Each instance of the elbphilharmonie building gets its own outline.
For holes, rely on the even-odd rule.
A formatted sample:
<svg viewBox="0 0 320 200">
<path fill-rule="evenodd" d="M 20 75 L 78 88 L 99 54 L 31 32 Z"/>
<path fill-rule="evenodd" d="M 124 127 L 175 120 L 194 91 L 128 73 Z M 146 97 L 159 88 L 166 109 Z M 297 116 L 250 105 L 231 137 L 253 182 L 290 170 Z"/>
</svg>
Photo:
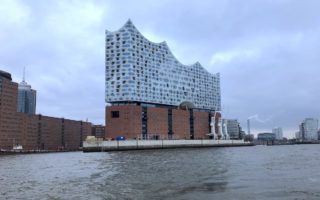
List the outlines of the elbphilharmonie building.
<svg viewBox="0 0 320 200">
<path fill-rule="evenodd" d="M 170 50 L 166 42 L 156 43 L 150 41 L 143 36 L 129 19 L 123 27 L 114 32 L 106 31 L 105 56 L 106 61 L 105 82 L 105 100 L 108 104 L 106 107 L 106 137 L 115 138 L 119 136 L 130 138 L 156 139 L 160 138 L 175 139 L 191 139 L 212 137 L 213 132 L 220 128 L 215 126 L 221 116 L 219 112 L 221 108 L 220 79 L 219 73 L 215 74 L 210 73 L 197 62 L 191 65 L 185 65 L 178 61 Z"/>
<path fill-rule="evenodd" d="M 138 31 L 130 20 L 124 26 L 117 31 L 113 32 L 106 31 L 106 85 L 105 98 L 107 103 L 120 103 L 139 102 L 164 105 L 178 106 L 183 102 L 189 102 L 193 104 L 194 108 L 217 111 L 221 110 L 220 80 L 219 73 L 215 74 L 210 73 L 197 62 L 192 65 L 185 65 L 179 62 L 174 56 L 165 42 L 157 43 L 152 42 L 147 39 Z"/>
</svg>

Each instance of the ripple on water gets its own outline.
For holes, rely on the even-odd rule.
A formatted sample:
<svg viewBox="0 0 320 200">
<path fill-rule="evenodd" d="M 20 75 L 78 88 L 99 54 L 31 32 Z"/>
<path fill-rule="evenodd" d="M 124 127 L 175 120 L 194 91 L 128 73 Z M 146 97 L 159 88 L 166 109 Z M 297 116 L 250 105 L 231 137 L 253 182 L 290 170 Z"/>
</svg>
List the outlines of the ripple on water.
<svg viewBox="0 0 320 200">
<path fill-rule="evenodd" d="M 293 146 L 278 146 L 270 147 L 264 146 L 232 148 L 179 149 L 135 151 L 102 153 L 83 153 L 79 152 L 48 154 L 41 154 L 6 156 L 0 156 L 0 194 L 5 199 L 214 199 L 263 199 L 320 199 L 319 185 L 320 175 L 317 168 L 320 164 L 320 145 L 297 145 Z"/>
</svg>

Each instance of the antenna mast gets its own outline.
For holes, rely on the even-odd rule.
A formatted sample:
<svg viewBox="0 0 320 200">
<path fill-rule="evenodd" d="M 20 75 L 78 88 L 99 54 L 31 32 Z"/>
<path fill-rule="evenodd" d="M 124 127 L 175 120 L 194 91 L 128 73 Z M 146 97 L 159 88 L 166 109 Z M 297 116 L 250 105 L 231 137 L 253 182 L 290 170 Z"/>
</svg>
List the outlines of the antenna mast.
<svg viewBox="0 0 320 200">
<path fill-rule="evenodd" d="M 25 82 L 25 66 L 23 69 L 23 82 Z"/>
</svg>

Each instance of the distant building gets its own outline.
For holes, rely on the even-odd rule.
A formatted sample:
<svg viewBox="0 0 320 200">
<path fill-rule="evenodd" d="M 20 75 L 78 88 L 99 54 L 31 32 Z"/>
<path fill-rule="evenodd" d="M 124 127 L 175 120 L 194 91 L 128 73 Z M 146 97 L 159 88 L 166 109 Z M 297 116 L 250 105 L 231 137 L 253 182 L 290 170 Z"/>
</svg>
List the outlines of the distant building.
<svg viewBox="0 0 320 200">
<path fill-rule="evenodd" d="M 273 133 L 259 133 L 258 136 L 258 140 L 263 141 L 274 141 L 276 139 L 276 135 Z"/>
<path fill-rule="evenodd" d="M 303 140 L 318 140 L 318 119 L 312 118 L 306 118 L 299 126 L 299 131 L 298 138 L 296 139 Z"/>
<path fill-rule="evenodd" d="M 272 133 L 274 133 L 276 137 L 276 140 L 282 140 L 283 138 L 283 131 L 281 127 L 277 127 L 272 129 Z"/>
<path fill-rule="evenodd" d="M 96 137 L 99 138 L 104 138 L 105 136 L 105 126 L 101 125 L 92 125 L 92 133 L 91 135 Z"/>
<path fill-rule="evenodd" d="M 240 139 L 244 139 L 246 135 L 245 131 L 242 130 L 241 126 L 239 126 L 240 131 L 239 138 Z"/>
<path fill-rule="evenodd" d="M 227 131 L 230 138 L 231 139 L 240 139 L 240 126 L 239 122 L 235 119 L 228 119 L 227 122 Z"/>
<path fill-rule="evenodd" d="M 227 125 L 227 121 L 229 120 L 225 119 L 222 119 L 221 122 L 221 129 L 222 137 L 226 139 L 229 139 L 230 138 L 228 132 Z"/>
<path fill-rule="evenodd" d="M 36 112 L 36 90 L 31 89 L 31 85 L 28 85 L 27 82 L 26 83 L 24 79 L 23 80 L 18 86 L 18 102 L 17 111 L 29 114 L 35 114 Z"/>
<path fill-rule="evenodd" d="M 295 138 L 297 139 L 301 139 L 303 137 L 300 135 L 300 131 L 296 131 L 298 132 L 295 132 Z"/>
</svg>

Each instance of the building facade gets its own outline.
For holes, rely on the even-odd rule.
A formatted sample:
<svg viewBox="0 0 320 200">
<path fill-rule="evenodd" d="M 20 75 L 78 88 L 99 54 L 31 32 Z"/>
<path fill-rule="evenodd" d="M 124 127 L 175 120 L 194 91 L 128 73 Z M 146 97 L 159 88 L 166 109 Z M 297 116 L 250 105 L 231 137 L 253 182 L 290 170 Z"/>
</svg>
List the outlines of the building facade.
<svg viewBox="0 0 320 200">
<path fill-rule="evenodd" d="M 281 127 L 277 127 L 272 129 L 272 133 L 274 133 L 276 138 L 276 140 L 282 140 L 283 138 L 283 131 Z"/>
<path fill-rule="evenodd" d="M 12 81 L 10 73 L 0 71 L 0 149 L 11 150 L 16 146 L 21 145 L 24 150 L 78 150 L 82 145 L 82 141 L 89 135 L 91 135 L 91 123 L 47 116 L 30 114 L 19 112 L 17 112 L 18 90 L 18 84 Z"/>
<path fill-rule="evenodd" d="M 276 135 L 273 133 L 259 133 L 257 139 L 261 141 L 274 141 L 276 139 Z"/>
<path fill-rule="evenodd" d="M 20 131 L 19 127 L 20 123 L 16 114 L 17 112 L 17 92 L 18 84 L 12 81 L 11 74 L 6 72 L 0 71 L 0 149 L 5 148 L 9 145 L 11 145 L 11 148 L 16 139 L 20 136 L 19 131 Z"/>
<path fill-rule="evenodd" d="M 36 112 L 36 91 L 31 88 L 31 85 L 29 85 L 23 80 L 18 86 L 18 104 L 17 111 L 20 112 L 31 114 L 35 114 Z"/>
<path fill-rule="evenodd" d="M 299 126 L 299 135 L 298 133 L 299 138 L 296 138 L 303 141 L 318 140 L 318 119 L 314 118 L 307 118 L 303 120 L 303 121 Z"/>
<path fill-rule="evenodd" d="M 105 126 L 101 125 L 92 125 L 92 131 L 91 135 L 96 137 L 99 138 L 104 138 L 105 136 Z"/>
<path fill-rule="evenodd" d="M 219 124 L 219 119 L 221 107 L 220 82 L 220 78 L 219 74 L 212 74 L 205 70 L 198 62 L 192 65 L 182 65 L 173 55 L 165 42 L 159 43 L 154 43 L 145 38 L 135 27 L 130 20 L 121 28 L 114 32 L 106 31 L 106 54 L 105 97 L 106 103 L 111 104 L 106 106 L 106 138 L 115 138 L 118 136 L 123 136 L 127 138 L 156 139 L 185 139 L 208 138 L 214 137 L 221 138 Z M 213 129 L 211 123 L 214 122 Z"/>
<path fill-rule="evenodd" d="M 230 137 L 228 131 L 227 125 L 228 121 L 227 119 L 222 119 L 222 124 L 221 128 L 222 136 L 226 139 L 230 139 Z"/>
<path fill-rule="evenodd" d="M 241 138 L 240 131 L 240 125 L 238 121 L 239 120 L 233 119 L 229 119 L 225 120 L 227 121 L 227 131 L 230 138 L 231 139 L 239 139 Z"/>
<path fill-rule="evenodd" d="M 154 43 L 145 38 L 135 27 L 130 20 L 118 31 L 112 32 L 106 31 L 106 83 L 105 98 L 107 103 L 136 102 L 141 102 L 155 104 L 178 106 L 183 102 L 192 102 L 195 108 L 219 111 L 221 110 L 220 79 L 219 74 L 212 74 L 205 70 L 198 62 L 190 66 L 181 64 L 173 55 L 165 42 L 159 43 Z"/>
</svg>

